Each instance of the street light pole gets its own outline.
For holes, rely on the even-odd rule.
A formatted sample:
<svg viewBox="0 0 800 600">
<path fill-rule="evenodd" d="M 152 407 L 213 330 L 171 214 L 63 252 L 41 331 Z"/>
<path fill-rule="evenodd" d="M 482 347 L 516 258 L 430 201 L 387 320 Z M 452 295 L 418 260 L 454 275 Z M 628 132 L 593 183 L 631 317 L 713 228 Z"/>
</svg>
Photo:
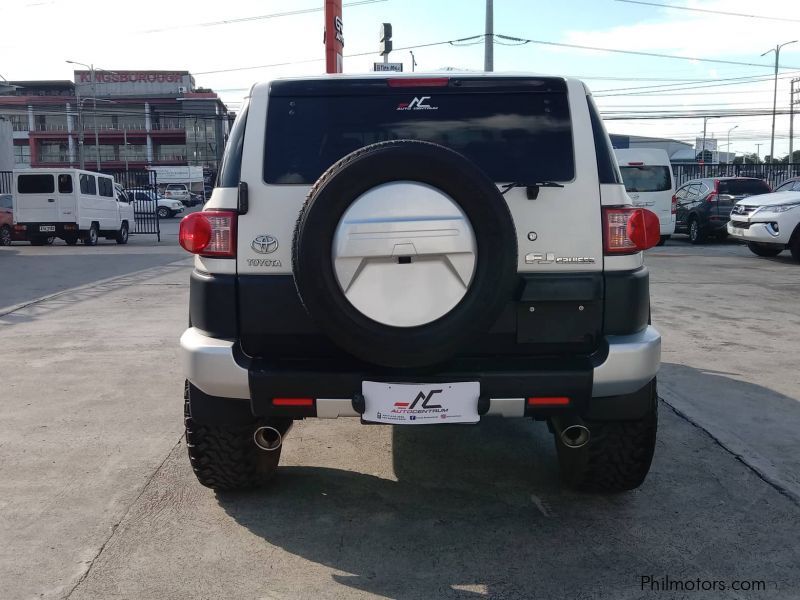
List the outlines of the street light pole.
<svg viewBox="0 0 800 600">
<path fill-rule="evenodd" d="M 93 64 L 86 64 L 75 61 L 67 60 L 66 62 L 70 64 L 80 65 L 89 69 L 91 78 L 93 98 L 93 124 L 95 135 L 96 167 L 99 172 L 101 167 L 100 161 L 99 138 L 99 133 L 97 127 L 97 100 L 96 73 Z M 84 166 L 82 163 L 82 169 Z"/>
<path fill-rule="evenodd" d="M 484 63 L 484 71 L 489 72 L 493 72 L 493 45 L 494 41 L 493 26 L 493 0 L 486 0 L 486 13 L 484 45 Z"/>
<path fill-rule="evenodd" d="M 760 148 L 763 143 L 758 143 L 756 144 L 757 148 L 757 163 L 760 164 Z"/>
<path fill-rule="evenodd" d="M 765 56 L 771 52 L 775 52 L 774 81 L 773 107 L 772 116 L 771 138 L 770 147 L 770 161 L 775 162 L 774 152 L 775 130 L 777 96 L 777 86 L 779 66 L 779 59 L 781 47 L 795 43 L 799 40 L 796 40 L 777 45 L 774 49 L 770 49 L 760 56 Z"/>
<path fill-rule="evenodd" d="M 730 153 L 730 137 L 731 131 L 739 127 L 736 124 L 735 126 L 729 129 L 727 133 L 727 139 L 726 150 L 729 155 Z"/>
</svg>

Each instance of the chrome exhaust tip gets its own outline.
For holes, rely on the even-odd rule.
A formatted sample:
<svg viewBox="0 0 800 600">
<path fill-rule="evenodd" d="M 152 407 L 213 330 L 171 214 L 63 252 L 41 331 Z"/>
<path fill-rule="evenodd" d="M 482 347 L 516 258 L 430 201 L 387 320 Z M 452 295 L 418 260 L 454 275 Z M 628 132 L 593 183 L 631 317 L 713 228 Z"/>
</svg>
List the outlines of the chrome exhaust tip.
<svg viewBox="0 0 800 600">
<path fill-rule="evenodd" d="M 281 447 L 283 436 L 277 428 L 269 426 L 261 426 L 256 429 L 253 435 L 254 442 L 259 449 L 270 452 L 277 450 Z"/>
<path fill-rule="evenodd" d="M 564 446 L 575 449 L 580 448 L 588 444 L 591 435 L 589 430 L 586 426 L 578 424 L 573 424 L 564 428 L 560 433 L 560 439 Z"/>
</svg>

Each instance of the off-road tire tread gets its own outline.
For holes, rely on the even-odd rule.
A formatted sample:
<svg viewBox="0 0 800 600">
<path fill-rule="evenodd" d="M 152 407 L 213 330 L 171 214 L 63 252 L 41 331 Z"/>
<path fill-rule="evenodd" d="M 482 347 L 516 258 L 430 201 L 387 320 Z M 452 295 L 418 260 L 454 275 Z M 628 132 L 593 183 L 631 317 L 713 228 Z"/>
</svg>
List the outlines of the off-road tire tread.
<svg viewBox="0 0 800 600">
<path fill-rule="evenodd" d="M 201 484 L 215 490 L 228 491 L 254 489 L 264 486 L 274 476 L 280 457 L 280 449 L 270 452 L 261 451 L 253 442 L 253 432 L 259 424 L 255 419 L 251 425 L 206 425 L 195 422 L 190 415 L 189 392 L 187 383 L 184 394 L 184 417 L 187 449 L 191 465 L 196 477 Z"/>
<path fill-rule="evenodd" d="M 650 410 L 642 419 L 626 421 L 585 421 L 591 433 L 590 441 L 584 448 L 572 449 L 563 447 L 556 435 L 556 444 L 564 481 L 571 487 L 580 491 L 610 493 L 627 491 L 639 487 L 644 481 L 649 471 L 655 448 L 657 425 L 657 401 L 655 381 L 652 385 L 652 405 Z M 566 453 L 581 453 L 572 457 L 576 459 L 567 465 L 563 459 Z"/>
</svg>

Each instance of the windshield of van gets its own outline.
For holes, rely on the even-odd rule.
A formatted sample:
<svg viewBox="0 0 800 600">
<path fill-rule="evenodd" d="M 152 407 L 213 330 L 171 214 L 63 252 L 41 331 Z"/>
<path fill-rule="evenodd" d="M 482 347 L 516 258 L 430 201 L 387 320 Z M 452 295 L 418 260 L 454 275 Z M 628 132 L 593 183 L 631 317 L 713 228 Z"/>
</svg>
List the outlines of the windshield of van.
<svg viewBox="0 0 800 600">
<path fill-rule="evenodd" d="M 620 169 L 625 186 L 627 192 L 654 192 L 667 191 L 671 190 L 671 180 L 669 167 L 665 166 L 621 166 Z"/>
<path fill-rule="evenodd" d="M 571 181 L 574 177 L 573 144 L 567 94 L 562 92 L 462 93 L 437 94 L 427 90 L 425 96 L 404 90 L 396 93 L 370 96 L 328 96 L 270 97 L 268 110 L 264 176 L 267 183 L 286 184 L 312 184 L 331 165 L 344 156 L 366 145 L 389 140 L 408 139 L 430 141 L 453 149 L 475 162 L 495 182 L 537 183 L 547 181 Z"/>
</svg>

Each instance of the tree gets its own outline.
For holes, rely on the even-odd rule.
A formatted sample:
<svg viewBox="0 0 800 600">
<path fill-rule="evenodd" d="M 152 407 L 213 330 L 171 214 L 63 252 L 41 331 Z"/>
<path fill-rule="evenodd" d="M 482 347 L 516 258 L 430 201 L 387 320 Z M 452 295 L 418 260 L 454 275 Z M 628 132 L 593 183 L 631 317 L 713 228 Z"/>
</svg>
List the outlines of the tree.
<svg viewBox="0 0 800 600">
<path fill-rule="evenodd" d="M 796 150 L 792 152 L 791 160 L 788 154 L 780 161 L 786 163 L 800 163 L 800 150 Z"/>
<path fill-rule="evenodd" d="M 733 164 L 741 164 L 745 163 L 750 164 L 755 164 L 759 163 L 758 156 L 754 152 L 750 154 L 746 154 L 742 156 L 736 156 L 733 161 Z"/>
</svg>

